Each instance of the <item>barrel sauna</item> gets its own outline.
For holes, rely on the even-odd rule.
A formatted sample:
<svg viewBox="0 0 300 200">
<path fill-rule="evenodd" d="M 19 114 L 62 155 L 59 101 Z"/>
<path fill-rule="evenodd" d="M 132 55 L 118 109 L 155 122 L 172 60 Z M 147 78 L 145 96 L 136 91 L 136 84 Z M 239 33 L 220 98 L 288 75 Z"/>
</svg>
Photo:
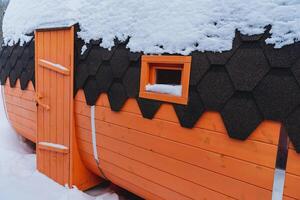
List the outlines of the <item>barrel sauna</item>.
<svg viewBox="0 0 300 200">
<path fill-rule="evenodd" d="M 76 34 L 78 26 L 62 28 L 37 30 L 35 34 L 35 77 L 32 84 L 24 88 L 20 87 L 19 81 L 9 85 L 10 73 L 3 79 L 2 72 L 14 70 L 2 65 L 10 57 L 1 57 L 1 82 L 5 89 L 5 102 L 11 123 L 20 134 L 37 142 L 37 169 L 62 185 L 66 183 L 79 186 L 83 190 L 91 187 L 106 179 L 146 199 L 182 200 L 193 199 L 268 199 L 282 196 L 285 200 L 299 199 L 300 169 L 299 143 L 300 103 L 299 71 L 300 67 L 300 42 L 278 49 L 264 43 L 269 31 L 261 35 L 245 36 L 237 31 L 232 50 L 223 53 L 205 52 L 192 52 L 189 56 L 161 55 L 146 56 L 141 53 L 132 53 L 126 46 L 126 42 L 115 40 L 115 47 L 110 50 L 100 47 L 101 40 L 85 44 Z M 145 89 L 148 85 L 163 84 L 168 85 L 177 82 L 181 85 L 181 96 L 166 94 L 158 90 L 149 92 Z M 30 123 L 17 127 L 18 118 L 14 118 L 16 112 L 22 118 L 21 122 L 31 120 L 32 132 L 24 131 Z M 32 110 L 23 108 L 23 104 L 23 97 L 32 103 Z M 61 166 L 63 173 L 54 169 Z"/>
</svg>

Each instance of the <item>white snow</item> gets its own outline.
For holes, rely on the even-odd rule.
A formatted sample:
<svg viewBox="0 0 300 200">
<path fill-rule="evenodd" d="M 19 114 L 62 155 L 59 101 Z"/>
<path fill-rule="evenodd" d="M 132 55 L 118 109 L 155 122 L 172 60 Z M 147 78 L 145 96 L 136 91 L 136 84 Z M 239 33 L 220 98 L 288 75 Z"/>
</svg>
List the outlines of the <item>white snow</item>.
<svg viewBox="0 0 300 200">
<path fill-rule="evenodd" d="M 182 94 L 182 85 L 176 85 L 160 84 L 147 84 L 145 90 L 149 92 L 154 92 L 166 94 L 177 96 L 181 96 Z"/>
<path fill-rule="evenodd" d="M 75 188 L 69 188 L 61 186 L 37 171 L 35 163 L 36 157 L 34 153 L 20 138 L 11 127 L 6 119 L 5 112 L 3 107 L 1 93 L 0 94 L 0 199 L 3 200 L 119 200 L 119 196 L 111 191 L 107 191 L 97 196 L 91 196 L 82 192 Z"/>
<path fill-rule="evenodd" d="M 236 28 L 243 33 L 250 35 L 264 32 L 264 26 L 272 24 L 272 37 L 266 40 L 277 48 L 300 40 L 300 0 L 254 0 L 250 1 L 240 0 L 168 0 L 164 1 L 160 0 L 87 0 L 11 0 L 4 17 L 3 27 L 5 44 L 11 45 L 19 40 L 23 42 L 31 39 L 24 34 L 31 32 L 38 27 L 52 26 L 63 26 L 79 22 L 81 29 L 78 35 L 88 43 L 92 39 L 103 39 L 101 46 L 110 48 L 114 45 L 113 41 L 116 37 L 120 40 L 124 40 L 129 36 L 131 37 L 128 47 L 133 51 L 143 51 L 147 53 L 174 53 L 187 54 L 194 50 L 222 51 L 231 49 L 234 35 Z"/>
</svg>

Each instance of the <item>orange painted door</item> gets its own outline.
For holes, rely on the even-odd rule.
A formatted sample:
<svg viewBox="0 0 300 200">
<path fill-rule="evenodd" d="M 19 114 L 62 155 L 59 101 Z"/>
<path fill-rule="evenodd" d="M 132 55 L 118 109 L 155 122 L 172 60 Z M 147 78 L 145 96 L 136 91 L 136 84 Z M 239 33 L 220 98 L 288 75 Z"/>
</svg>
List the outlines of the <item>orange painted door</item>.
<svg viewBox="0 0 300 200">
<path fill-rule="evenodd" d="M 74 28 L 67 28 L 56 30 L 38 30 L 35 34 L 35 55 L 36 99 L 38 107 L 37 112 L 37 166 L 38 170 L 52 179 L 61 184 L 71 184 L 71 171 L 72 165 L 70 157 L 71 153 L 73 128 L 73 55 Z"/>
</svg>

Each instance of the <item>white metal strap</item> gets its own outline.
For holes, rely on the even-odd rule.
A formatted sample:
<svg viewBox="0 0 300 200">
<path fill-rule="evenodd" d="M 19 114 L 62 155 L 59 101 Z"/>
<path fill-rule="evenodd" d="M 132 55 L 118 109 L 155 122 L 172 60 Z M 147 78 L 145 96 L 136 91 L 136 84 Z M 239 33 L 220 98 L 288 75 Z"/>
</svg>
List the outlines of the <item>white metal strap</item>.
<svg viewBox="0 0 300 200">
<path fill-rule="evenodd" d="M 94 158 L 97 164 L 97 166 L 100 172 L 104 179 L 108 179 L 107 178 L 104 173 L 100 166 L 100 164 L 97 148 L 97 141 L 96 134 L 95 117 L 95 106 L 91 106 L 91 124 L 92 134 L 92 138 L 93 152 Z"/>
<path fill-rule="evenodd" d="M 289 141 L 287 133 L 284 126 L 282 125 L 280 129 L 279 139 L 278 144 L 277 154 L 275 166 L 274 177 L 272 195 L 272 200 L 282 200 L 283 198 L 285 179 L 286 168 L 288 156 L 288 149 Z"/>
<path fill-rule="evenodd" d="M 91 122 L 92 134 L 92 138 L 93 152 L 94 158 L 97 162 L 98 164 L 99 162 L 99 161 L 97 149 L 96 133 L 95 122 L 95 106 L 91 106 Z"/>
<path fill-rule="evenodd" d="M 274 176 L 273 189 L 272 196 L 272 200 L 282 200 L 283 196 L 284 185 L 285 181 L 285 170 L 279 169 L 275 169 Z"/>
</svg>

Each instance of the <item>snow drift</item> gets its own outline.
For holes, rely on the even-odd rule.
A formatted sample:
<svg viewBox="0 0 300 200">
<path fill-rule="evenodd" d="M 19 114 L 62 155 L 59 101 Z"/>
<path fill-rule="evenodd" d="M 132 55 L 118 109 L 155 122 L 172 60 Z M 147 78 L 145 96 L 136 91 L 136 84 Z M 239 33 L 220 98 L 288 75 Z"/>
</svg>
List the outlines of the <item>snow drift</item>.
<svg viewBox="0 0 300 200">
<path fill-rule="evenodd" d="M 114 44 L 114 39 L 125 40 L 130 37 L 128 47 L 133 51 L 144 51 L 144 53 L 161 53 L 165 52 L 172 53 L 189 54 L 192 50 L 209 51 L 222 51 L 231 49 L 235 30 L 239 30 L 244 34 L 249 35 L 263 33 L 266 25 L 272 24 L 271 38 L 267 39 L 267 43 L 275 44 L 276 49 L 300 40 L 300 0 L 255 0 L 251 1 L 231 0 L 174 0 L 170 1 L 152 0 L 129 0 L 125 1 L 119 0 L 64 0 L 11 0 L 4 18 L 3 27 L 5 43 L 11 45 L 19 41 L 24 42 L 31 38 L 25 34 L 31 33 L 34 29 L 43 26 L 63 26 L 78 22 L 82 30 L 77 34 L 88 43 L 92 39 L 96 40 L 102 38 L 101 46 L 111 48 Z"/>
</svg>

